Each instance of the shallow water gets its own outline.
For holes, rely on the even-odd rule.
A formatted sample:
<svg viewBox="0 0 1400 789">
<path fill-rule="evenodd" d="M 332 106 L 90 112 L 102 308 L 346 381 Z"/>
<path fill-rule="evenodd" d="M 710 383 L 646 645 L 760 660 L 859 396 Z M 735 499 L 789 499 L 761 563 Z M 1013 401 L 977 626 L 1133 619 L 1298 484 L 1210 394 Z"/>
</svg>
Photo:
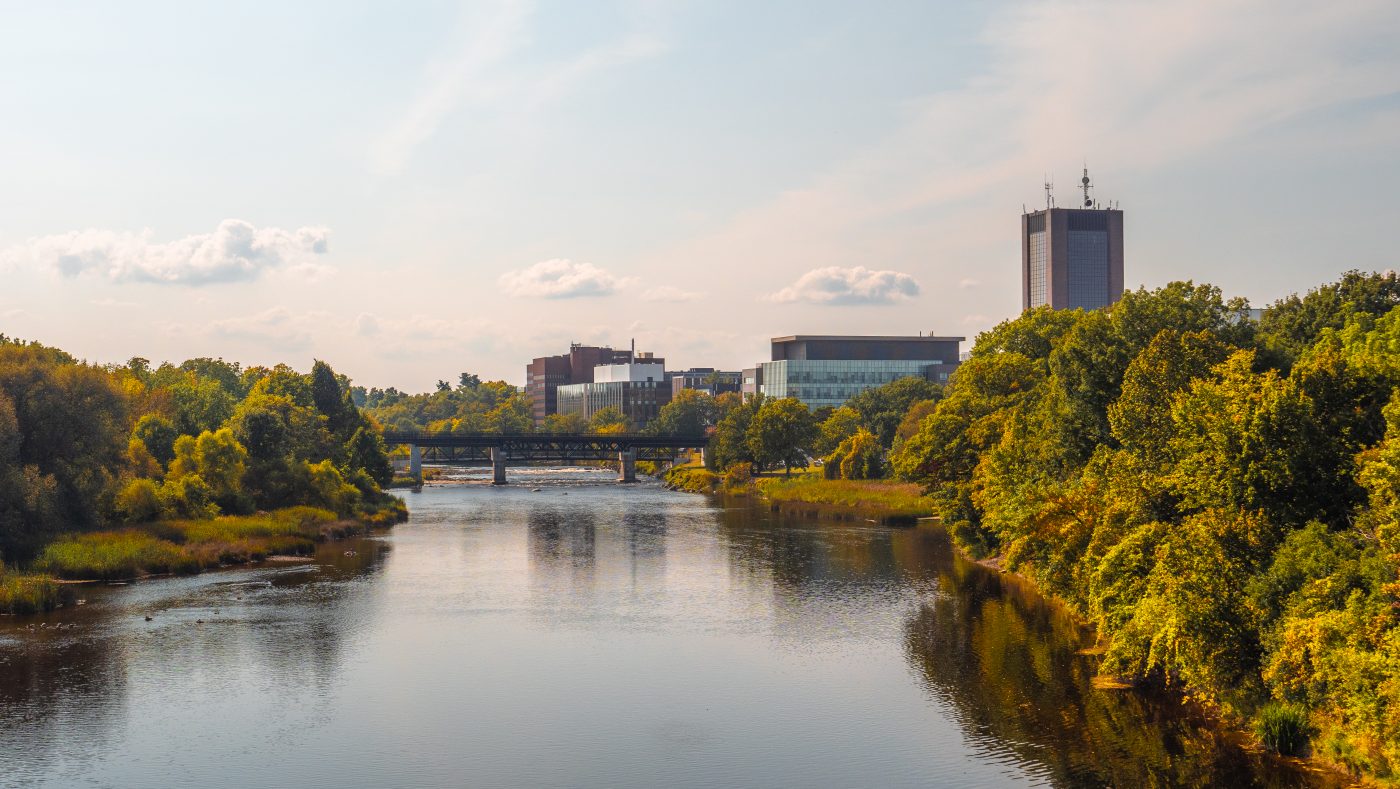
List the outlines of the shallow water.
<svg viewBox="0 0 1400 789">
<path fill-rule="evenodd" d="M 88 604 L 37 617 L 0 618 L 0 785 L 57 787 L 824 786 L 1324 786 L 1324 779 L 1246 750 L 1170 699 L 1091 688 L 1094 658 L 1076 654 L 1085 638 L 1064 614 L 1012 580 L 957 558 L 942 532 L 779 519 L 745 504 L 665 491 L 654 483 L 622 486 L 601 470 L 511 470 L 512 485 L 452 484 L 406 494 L 412 520 L 381 536 L 323 546 L 313 561 L 81 589 Z"/>
</svg>

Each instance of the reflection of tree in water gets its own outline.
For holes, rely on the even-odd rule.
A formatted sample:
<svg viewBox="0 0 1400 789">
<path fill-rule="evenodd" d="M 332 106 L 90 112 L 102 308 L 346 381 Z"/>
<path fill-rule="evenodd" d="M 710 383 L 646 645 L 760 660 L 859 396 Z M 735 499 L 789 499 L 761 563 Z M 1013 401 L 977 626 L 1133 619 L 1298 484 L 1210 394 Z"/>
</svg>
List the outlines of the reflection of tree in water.
<svg viewBox="0 0 1400 789">
<path fill-rule="evenodd" d="M 0 763 L 6 780 L 19 780 L 27 771 L 42 772 L 44 766 L 59 758 L 57 745 L 70 747 L 75 735 L 88 749 L 101 750 L 113 723 L 122 716 L 126 688 L 125 665 L 113 655 L 109 639 L 88 637 L 80 631 L 33 634 L 17 630 L 4 633 L 2 637 L 15 633 L 14 642 L 0 644 Z"/>
<path fill-rule="evenodd" d="M 1102 691 L 1092 688 L 1093 659 L 1075 655 L 1083 636 L 1066 613 L 982 568 L 960 560 L 940 574 L 941 594 L 910 617 L 906 632 L 907 655 L 933 696 L 946 705 L 972 745 L 991 756 L 1011 754 L 1023 763 L 1040 764 L 1058 786 L 1315 786 L 1315 780 L 1275 760 L 1244 751 L 1203 717 L 1174 698 L 1124 691 Z"/>
<path fill-rule="evenodd" d="M 720 514 L 732 567 L 771 578 L 780 587 L 794 590 L 822 587 L 839 592 L 885 587 L 895 583 L 918 583 L 929 578 L 936 568 L 950 560 L 951 552 L 941 533 L 913 529 L 901 530 L 779 516 L 755 506 L 728 507 Z"/>
<path fill-rule="evenodd" d="M 117 590 L 95 589 L 93 605 L 64 609 L 29 621 L 72 625 L 62 630 L 28 629 L 23 619 L 0 632 L 0 762 L 12 765 L 6 780 L 31 769 L 40 774 L 50 762 L 100 753 L 109 738 L 122 735 L 124 711 L 137 687 L 171 673 L 234 680 L 247 671 L 289 688 L 331 684 L 339 672 L 342 644 L 365 624 L 372 575 L 382 566 L 387 543 L 364 539 L 321 545 L 313 565 L 280 568 L 270 565 L 253 572 L 210 573 L 190 579 L 156 579 Z M 153 623 L 143 622 L 146 613 L 156 615 Z"/>
<path fill-rule="evenodd" d="M 249 645 L 277 677 L 330 688 L 335 683 L 345 642 L 369 622 L 376 576 L 383 570 L 391 546 L 382 540 L 356 539 L 323 544 L 317 548 L 315 571 L 278 573 L 271 576 L 267 595 L 277 601 L 275 606 L 263 606 L 256 610 L 260 615 L 248 637 Z"/>
</svg>

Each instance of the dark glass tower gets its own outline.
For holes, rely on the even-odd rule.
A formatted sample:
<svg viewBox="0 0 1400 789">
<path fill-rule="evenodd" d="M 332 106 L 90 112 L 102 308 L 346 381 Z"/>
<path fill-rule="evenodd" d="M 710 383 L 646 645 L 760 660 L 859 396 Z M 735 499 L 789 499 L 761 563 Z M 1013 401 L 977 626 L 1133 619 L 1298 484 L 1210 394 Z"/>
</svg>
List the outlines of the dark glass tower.
<svg viewBox="0 0 1400 789">
<path fill-rule="evenodd" d="M 1023 310 L 1048 305 L 1055 309 L 1095 309 L 1115 303 L 1121 296 L 1124 285 L 1123 252 L 1123 212 L 1115 208 L 1102 209 L 1089 195 L 1090 184 L 1086 169 L 1082 182 L 1085 195 L 1083 208 L 1055 208 L 1047 193 L 1047 209 L 1022 214 L 1021 228 L 1023 275 Z"/>
</svg>

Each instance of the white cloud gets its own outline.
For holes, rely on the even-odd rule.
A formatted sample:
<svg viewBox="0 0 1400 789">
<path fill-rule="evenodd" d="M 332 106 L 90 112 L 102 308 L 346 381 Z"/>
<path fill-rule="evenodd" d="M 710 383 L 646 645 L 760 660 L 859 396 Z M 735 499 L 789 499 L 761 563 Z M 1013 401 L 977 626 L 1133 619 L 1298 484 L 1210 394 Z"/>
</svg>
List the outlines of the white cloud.
<svg viewBox="0 0 1400 789">
<path fill-rule="evenodd" d="M 641 296 L 644 301 L 673 303 L 692 302 L 701 299 L 705 294 L 701 292 L 688 291 L 672 286 L 659 286 L 644 291 Z"/>
<path fill-rule="evenodd" d="M 981 282 L 979 280 L 972 278 L 963 278 L 958 281 L 958 286 L 963 289 L 974 288 L 980 286 Z"/>
<path fill-rule="evenodd" d="M 303 350 L 311 346 L 316 330 L 322 327 L 328 316 L 322 312 L 294 313 L 284 307 L 276 306 L 255 314 L 212 321 L 206 326 L 205 333 L 210 336 L 223 339 L 243 340 L 260 346 L 292 351 Z"/>
<path fill-rule="evenodd" d="M 575 262 L 568 259 L 552 259 L 537 263 L 524 269 L 507 272 L 499 277 L 499 284 L 506 293 L 512 296 L 557 299 L 606 296 L 631 283 L 631 279 L 618 277 L 607 271 L 588 263 Z"/>
<path fill-rule="evenodd" d="M 635 31 L 614 42 L 587 49 L 573 57 L 533 68 L 523 60 L 532 37 L 529 22 L 534 9 L 520 0 L 502 0 L 480 17 L 468 14 L 463 20 L 464 43 L 453 57 L 435 63 L 430 69 L 425 84 L 394 125 L 374 143 L 370 153 L 371 165 L 378 173 L 393 174 L 402 169 L 417 146 L 429 140 L 452 114 L 465 108 L 490 109 L 514 114 L 514 122 L 518 123 L 520 111 L 529 111 L 567 94 L 571 88 L 595 73 L 654 56 L 666 50 L 661 40 L 644 31 Z"/>
<path fill-rule="evenodd" d="M 12 265 L 48 268 L 68 278 L 88 274 L 106 278 L 115 283 L 149 283 L 197 286 L 257 279 L 265 271 L 286 267 L 315 267 L 313 257 L 327 253 L 328 229 L 321 227 L 305 227 L 292 231 L 269 227 L 258 228 L 242 220 L 226 219 L 211 233 L 193 235 L 167 242 L 156 242 L 150 229 L 139 233 L 94 229 L 33 238 L 0 254 L 0 260 Z"/>
<path fill-rule="evenodd" d="M 832 266 L 812 270 L 801 276 L 794 284 L 768 296 L 768 300 L 781 303 L 800 302 L 822 305 L 884 305 L 906 300 L 919 294 L 920 288 L 914 278 L 905 273 L 886 270 L 871 270 L 861 266 L 848 268 Z"/>
</svg>

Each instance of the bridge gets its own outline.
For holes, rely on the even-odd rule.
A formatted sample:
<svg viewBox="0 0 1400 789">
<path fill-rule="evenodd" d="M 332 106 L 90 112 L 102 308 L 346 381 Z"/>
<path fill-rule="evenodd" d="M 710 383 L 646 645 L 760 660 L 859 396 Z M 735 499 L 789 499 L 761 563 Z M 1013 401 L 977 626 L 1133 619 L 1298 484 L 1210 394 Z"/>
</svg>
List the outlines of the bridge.
<svg viewBox="0 0 1400 789">
<path fill-rule="evenodd" d="M 588 433 L 566 434 L 532 433 L 455 433 L 388 430 L 382 437 L 387 446 L 408 445 L 410 452 L 410 474 L 421 479 L 421 465 L 425 456 L 447 462 L 472 463 L 490 463 L 493 468 L 493 484 L 506 484 L 506 466 L 508 462 L 567 462 L 583 460 L 618 460 L 620 464 L 619 482 L 636 482 L 636 460 L 670 461 L 683 449 L 707 449 L 709 438 L 704 435 L 657 435 L 634 433 Z"/>
</svg>

